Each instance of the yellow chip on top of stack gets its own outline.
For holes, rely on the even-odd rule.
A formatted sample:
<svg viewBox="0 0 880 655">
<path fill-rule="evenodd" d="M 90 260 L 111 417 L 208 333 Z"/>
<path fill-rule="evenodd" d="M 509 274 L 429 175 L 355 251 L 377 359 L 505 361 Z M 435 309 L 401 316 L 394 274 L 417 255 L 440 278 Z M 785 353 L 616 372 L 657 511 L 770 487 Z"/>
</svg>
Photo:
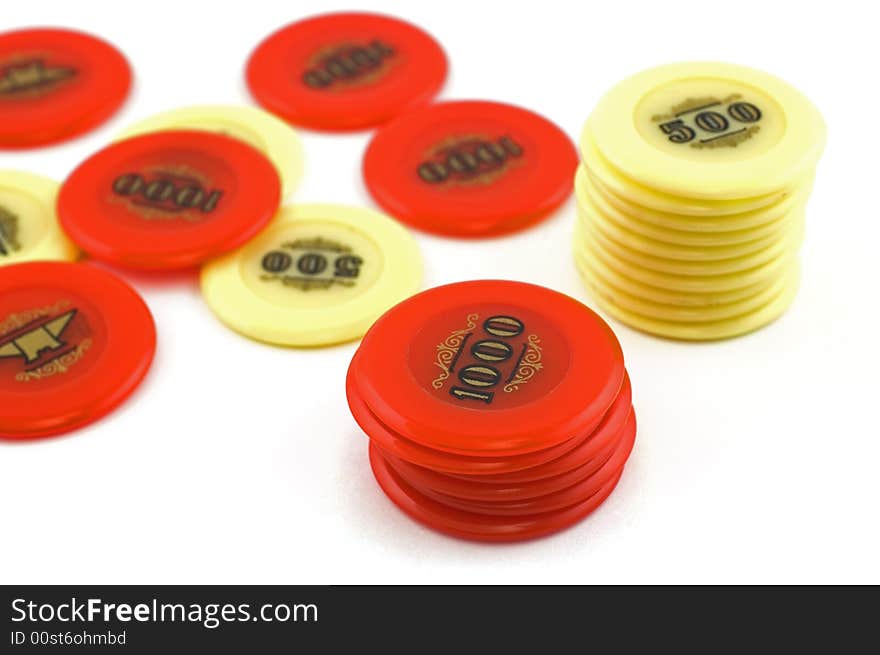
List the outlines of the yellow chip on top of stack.
<svg viewBox="0 0 880 655">
<path fill-rule="evenodd" d="M 580 147 L 582 162 L 576 177 L 579 218 L 575 238 L 575 258 L 582 276 L 605 311 L 628 325 L 660 336 L 690 340 L 712 340 L 736 336 L 764 326 L 782 314 L 796 295 L 799 267 L 797 255 L 803 236 L 805 208 L 825 139 L 825 126 L 816 108 L 800 92 L 773 76 L 753 69 L 721 63 L 681 63 L 648 70 L 624 80 L 603 97 L 584 126 Z"/>
</svg>

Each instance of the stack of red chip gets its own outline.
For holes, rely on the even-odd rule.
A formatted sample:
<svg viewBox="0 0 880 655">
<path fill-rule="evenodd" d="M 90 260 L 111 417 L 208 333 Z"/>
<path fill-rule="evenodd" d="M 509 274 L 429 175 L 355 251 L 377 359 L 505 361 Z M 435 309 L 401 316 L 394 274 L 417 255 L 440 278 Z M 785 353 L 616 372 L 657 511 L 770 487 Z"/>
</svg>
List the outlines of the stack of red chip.
<svg viewBox="0 0 880 655">
<path fill-rule="evenodd" d="M 348 403 L 357 422 L 371 439 L 370 458 L 374 474 L 386 494 L 409 515 L 433 528 L 458 537 L 488 541 L 514 541 L 538 537 L 571 526 L 599 506 L 615 488 L 634 444 L 636 424 L 631 402 L 631 390 L 618 340 L 603 320 L 575 299 L 539 286 L 509 281 L 473 281 L 438 287 L 412 297 L 387 312 L 366 335 L 349 368 L 347 380 Z"/>
</svg>

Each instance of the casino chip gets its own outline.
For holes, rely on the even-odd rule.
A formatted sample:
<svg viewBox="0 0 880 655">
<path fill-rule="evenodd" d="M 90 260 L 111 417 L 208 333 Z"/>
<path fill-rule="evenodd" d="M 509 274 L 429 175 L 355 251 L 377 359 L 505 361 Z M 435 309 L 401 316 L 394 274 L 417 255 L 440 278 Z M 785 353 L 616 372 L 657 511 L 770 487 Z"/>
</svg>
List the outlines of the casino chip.
<svg viewBox="0 0 880 655">
<path fill-rule="evenodd" d="M 74 170 L 62 186 L 58 202 L 58 213 L 63 228 L 78 245 L 92 256 L 126 267 L 154 270 L 193 267 L 242 245 L 269 223 L 280 203 L 280 180 L 275 168 L 264 155 L 240 140 L 204 131 L 175 131 L 144 134 L 116 143 L 93 155 Z"/>
<path fill-rule="evenodd" d="M 438 287 L 413 296 L 385 313 L 366 334 L 349 367 L 346 390 L 351 413 L 370 439 L 370 461 L 376 479 L 388 496 L 409 515 L 433 528 L 463 538 L 488 541 L 514 541 L 541 536 L 567 527 L 596 509 L 616 486 L 634 444 L 636 429 L 630 385 L 619 344 L 608 326 L 589 309 L 563 294 L 530 284 L 502 281 L 473 281 Z"/>
<path fill-rule="evenodd" d="M 269 227 L 245 246 L 205 266 L 202 273 L 202 292 L 209 306 L 225 324 L 244 335 L 261 341 L 288 346 L 317 346 L 339 343 L 359 338 L 384 311 L 417 291 L 422 281 L 422 260 L 415 241 L 404 227 L 376 211 L 336 205 L 297 205 L 283 208 Z"/>
<path fill-rule="evenodd" d="M 599 103 L 584 126 L 580 146 L 582 161 L 575 182 L 579 218 L 575 238 L 575 260 L 584 280 L 604 310 L 628 325 L 657 335 L 686 340 L 712 340 L 736 336 L 760 328 L 781 316 L 795 297 L 799 277 L 797 256 L 804 233 L 805 209 L 825 141 L 825 128 L 817 109 L 795 89 L 766 73 L 729 64 L 691 63 L 665 66 L 640 73 L 616 85 Z"/>
<path fill-rule="evenodd" d="M 282 195 L 286 197 L 292 193 L 300 181 L 303 171 L 303 155 L 301 143 L 295 131 L 284 122 L 269 113 L 253 107 L 243 106 L 225 106 L 219 105 L 186 107 L 157 114 L 139 122 L 125 130 L 121 137 L 126 138 L 163 130 L 204 130 L 224 134 L 244 141 L 267 156 L 277 169 L 282 181 Z"/>
<path fill-rule="evenodd" d="M 101 418 L 121 403 L 141 382 L 152 362 L 156 341 L 154 324 L 149 309 L 135 291 L 113 275 L 90 265 L 53 262 L 14 264 L 0 268 L 0 439 L 23 439 L 50 436 L 76 429 Z"/>
<path fill-rule="evenodd" d="M 369 145 L 364 158 L 363 171 L 367 186 L 376 201 L 394 216 L 421 230 L 455 236 L 482 236 L 499 234 L 519 229 L 545 218 L 572 193 L 572 180 L 577 164 L 576 150 L 570 140 L 558 127 L 539 115 L 514 106 L 485 101 L 457 101 L 437 104 L 406 114 L 379 131 Z"/>
<path fill-rule="evenodd" d="M 72 261 L 78 258 L 79 251 L 60 229 L 56 214 L 56 200 L 59 185 L 48 178 L 18 171 L 0 171 L 0 266 L 25 262 L 45 260 Z"/>
<path fill-rule="evenodd" d="M 380 125 L 407 110 L 430 101 L 440 90 L 447 75 L 447 60 L 441 47 L 430 35 L 413 25 L 391 17 L 365 13 L 333 13 L 314 17 L 291 24 L 275 32 L 258 45 L 249 58 L 246 69 L 246 79 L 252 95 L 267 110 L 296 125 L 323 130 L 355 130 Z"/>
<path fill-rule="evenodd" d="M 11 31 L 0 34 L 0 148 L 27 148 L 58 142 L 87 132 L 110 118 L 119 108 L 129 93 L 131 82 L 131 70 L 124 56 L 112 45 L 91 35 L 71 30 L 40 28 Z"/>
</svg>

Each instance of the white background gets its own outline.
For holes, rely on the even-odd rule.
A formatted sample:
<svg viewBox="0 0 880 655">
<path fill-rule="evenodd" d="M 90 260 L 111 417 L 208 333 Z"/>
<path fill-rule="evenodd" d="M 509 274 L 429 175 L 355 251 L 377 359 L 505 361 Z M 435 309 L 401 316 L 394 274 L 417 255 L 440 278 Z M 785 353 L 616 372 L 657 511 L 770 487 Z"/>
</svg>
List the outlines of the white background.
<svg viewBox="0 0 880 655">
<path fill-rule="evenodd" d="M 242 339 L 215 320 L 200 298 L 195 275 L 156 277 L 124 274 L 147 298 L 157 320 L 161 345 L 152 371 L 141 390 L 119 411 L 99 424 L 66 437 L 20 445 L 0 444 L 0 583 L 223 583 L 880 582 L 878 379 L 878 200 L 880 128 L 878 18 L 871 3 L 683 2 L 542 2 L 374 2 L 368 7 L 405 17 L 431 31 L 447 49 L 452 71 L 443 98 L 491 98 L 524 105 L 550 117 L 574 137 L 600 95 L 618 80 L 638 70 L 671 61 L 714 58 L 767 69 L 799 87 L 821 108 L 831 135 L 809 209 L 802 290 L 790 311 L 777 323 L 751 336 L 708 345 L 675 343 L 645 336 L 612 321 L 627 356 L 640 423 L 636 448 L 619 488 L 597 512 L 571 530 L 536 542 L 505 546 L 473 544 L 448 538 L 413 523 L 385 498 L 369 474 L 366 439 L 346 410 L 343 380 L 355 344 L 308 351 L 276 349 Z M 241 74 L 249 51 L 262 37 L 289 21 L 336 6 L 329 2 L 40 2 L 4 2 L 0 28 L 45 24 L 77 27 L 105 36 L 124 50 L 136 70 L 136 90 L 121 114 L 98 131 L 65 145 L 20 153 L 0 153 L 0 168 L 19 168 L 60 178 L 129 123 L 161 110 L 192 104 L 249 102 Z M 484 277 L 523 279 L 560 290 L 592 305 L 569 256 L 575 212 L 571 201 L 546 223 L 512 237 L 470 242 L 417 234 L 426 262 L 426 286 Z M 372 206 L 358 171 L 369 133 L 340 136 L 303 132 L 307 174 L 293 201 L 327 201 Z"/>
</svg>

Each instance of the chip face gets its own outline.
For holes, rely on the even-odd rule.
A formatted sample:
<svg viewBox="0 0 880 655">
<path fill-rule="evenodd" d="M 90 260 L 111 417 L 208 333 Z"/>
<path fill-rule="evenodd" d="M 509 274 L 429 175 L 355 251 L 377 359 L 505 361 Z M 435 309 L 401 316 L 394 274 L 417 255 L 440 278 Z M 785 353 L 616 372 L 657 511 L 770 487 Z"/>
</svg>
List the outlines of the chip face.
<svg viewBox="0 0 880 655">
<path fill-rule="evenodd" d="M 722 63 L 688 63 L 663 66 L 634 75 L 616 86 L 597 105 L 583 134 L 584 149 L 589 150 L 591 141 L 613 167 L 624 172 L 636 182 L 659 191 L 689 197 L 712 199 L 738 199 L 771 193 L 790 186 L 815 166 L 825 144 L 825 127 L 817 110 L 802 94 L 784 82 L 761 71 Z M 585 158 L 596 158 L 585 151 Z"/>
<path fill-rule="evenodd" d="M 65 29 L 24 29 L 0 34 L 0 148 L 27 148 L 61 141 L 81 134 L 104 122 L 118 109 L 128 94 L 131 84 L 131 70 L 123 55 L 113 45 L 87 34 Z"/>
<path fill-rule="evenodd" d="M 124 266 L 145 269 L 179 269 L 194 266 L 241 245 L 269 223 L 280 202 L 280 180 L 275 169 L 265 156 L 239 140 L 203 131 L 167 131 L 138 136 L 112 145 L 100 151 L 81 164 L 63 184 L 58 203 L 59 218 L 66 232 L 90 255 Z"/>
<path fill-rule="evenodd" d="M 364 158 L 363 171 L 367 186 L 376 201 L 396 217 L 422 230 L 448 235 L 471 236 L 498 234 L 522 228 L 545 217 L 571 194 L 573 177 L 577 166 L 577 153 L 569 138 L 555 125 L 539 115 L 511 105 L 479 101 L 456 101 L 436 104 L 407 113 L 380 130 L 371 141 Z"/>
<path fill-rule="evenodd" d="M 374 211 L 334 205 L 299 205 L 284 208 L 269 228 L 239 250 L 207 265 L 202 273 L 202 291 L 209 305 L 224 323 L 249 337 L 279 345 L 308 346 L 337 343 L 361 337 L 381 313 L 418 290 L 422 277 L 422 263 L 415 241 L 405 229 L 389 218 Z"/>
<path fill-rule="evenodd" d="M 251 54 L 246 71 L 247 83 L 255 99 L 269 111 L 296 125 L 324 130 L 346 130 L 366 128 L 381 124 L 408 109 L 429 102 L 440 90 L 447 75 L 447 60 L 440 46 L 430 35 L 413 25 L 394 18 L 369 13 L 332 13 L 318 16 L 291 24 L 267 37 Z"/>
<path fill-rule="evenodd" d="M 89 265 L 52 262 L 22 264 L 0 268 L 0 437 L 10 439 L 42 437 L 65 432 L 99 419 L 115 407 L 134 390 L 149 369 L 155 348 L 155 328 L 150 312 L 138 295 L 115 276 Z"/>
<path fill-rule="evenodd" d="M 399 305 L 383 316 L 367 334 L 358 353 L 359 388 L 365 402 L 390 428 L 429 448 L 464 455 L 514 455 L 548 449 L 595 428 L 621 389 L 624 375 L 623 359 L 617 339 L 601 319 L 577 301 L 545 288 L 522 283 L 501 281 L 478 281 L 448 285 L 426 291 Z"/>
<path fill-rule="evenodd" d="M 303 170 L 303 155 L 301 143 L 295 131 L 288 125 L 269 113 L 253 107 L 238 106 L 209 105 L 182 108 L 154 115 L 131 126 L 123 132 L 122 139 L 158 131 L 171 130 L 202 130 L 223 134 L 243 141 L 267 156 L 277 169 L 282 181 L 282 195 L 286 196 L 292 193 L 300 181 Z"/>
<path fill-rule="evenodd" d="M 635 109 L 635 126 L 643 139 L 657 148 L 674 156 L 704 164 L 731 161 L 758 156 L 775 147 L 785 134 L 786 123 L 784 110 L 774 98 L 761 89 L 731 77 L 700 78 L 688 77 L 661 84 L 647 93 Z"/>
<path fill-rule="evenodd" d="M 59 185 L 48 178 L 17 171 L 0 171 L 0 266 L 40 260 L 74 261 L 80 252 L 61 230 L 57 219 L 55 206 Z"/>
</svg>

